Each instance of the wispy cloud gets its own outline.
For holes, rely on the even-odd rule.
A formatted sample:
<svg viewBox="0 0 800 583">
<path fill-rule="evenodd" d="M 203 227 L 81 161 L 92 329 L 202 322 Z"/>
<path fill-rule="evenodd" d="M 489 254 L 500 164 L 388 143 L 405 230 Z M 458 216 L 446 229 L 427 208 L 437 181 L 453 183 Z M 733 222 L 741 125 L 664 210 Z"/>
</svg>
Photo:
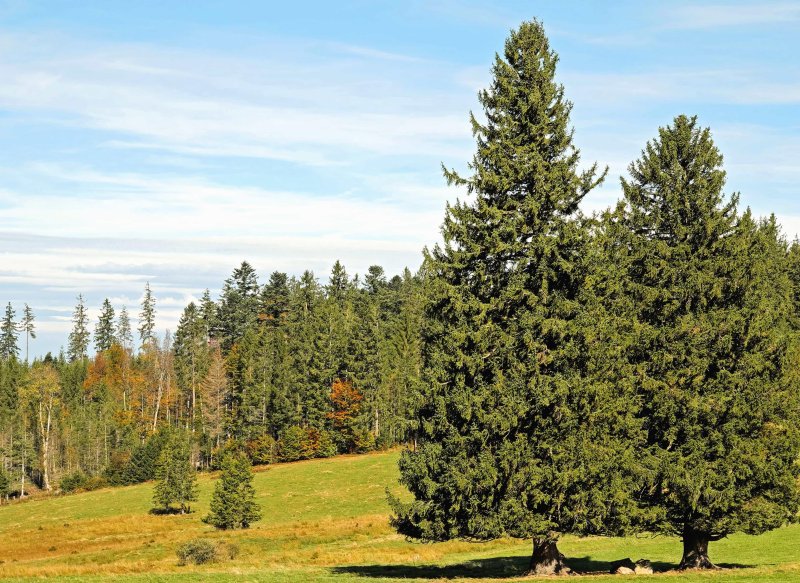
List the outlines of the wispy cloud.
<svg viewBox="0 0 800 583">
<path fill-rule="evenodd" d="M 789 24 L 800 20 L 800 5 L 796 2 L 750 2 L 739 4 L 730 2 L 715 4 L 690 3 L 679 5 L 672 3 L 663 12 L 665 25 L 670 28 L 693 29 L 701 29 L 772 24 Z"/>
<path fill-rule="evenodd" d="M 610 105 L 623 103 L 652 108 L 653 104 L 682 102 L 697 104 L 717 103 L 747 105 L 776 105 L 800 103 L 800 69 L 793 75 L 784 67 L 783 71 L 757 70 L 742 68 L 708 69 L 663 69 L 654 71 L 621 73 L 596 73 L 568 72 L 562 77 L 570 95 L 596 105 L 600 102 Z"/>
<path fill-rule="evenodd" d="M 118 147 L 141 147 L 194 155 L 256 157 L 310 165 L 345 164 L 355 153 L 383 156 L 434 154 L 444 155 L 456 152 L 467 131 L 466 117 L 444 104 L 466 100 L 456 95 L 454 75 L 441 64 L 427 63 L 423 67 L 420 59 L 354 46 L 311 43 L 306 49 L 318 53 L 312 61 L 288 62 L 289 48 L 261 47 L 263 58 L 247 59 L 126 45 L 84 46 L 66 43 L 59 51 L 42 49 L 50 41 L 37 37 L 12 37 L 6 50 L 0 52 L 0 107 L 10 110 L 62 114 L 65 122 L 127 136 L 108 142 Z M 421 77 L 430 85 L 423 93 L 415 90 Z M 399 86 L 393 79 L 405 77 L 410 83 Z"/>
</svg>

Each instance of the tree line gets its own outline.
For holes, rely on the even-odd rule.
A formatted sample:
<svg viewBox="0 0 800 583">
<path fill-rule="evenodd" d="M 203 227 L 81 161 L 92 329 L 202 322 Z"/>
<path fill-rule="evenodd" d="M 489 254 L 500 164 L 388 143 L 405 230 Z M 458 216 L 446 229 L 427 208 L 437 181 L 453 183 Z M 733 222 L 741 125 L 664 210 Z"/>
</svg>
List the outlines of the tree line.
<svg viewBox="0 0 800 583">
<path fill-rule="evenodd" d="M 298 278 L 274 271 L 262 285 L 253 267 L 244 261 L 224 284 L 216 302 L 207 289 L 199 302 L 187 305 L 174 334 L 155 334 L 156 299 L 148 283 L 144 289 L 136 341 L 126 307 L 116 311 L 106 298 L 92 330 L 83 296 L 78 296 L 65 351 L 28 362 L 21 358 L 21 336 L 35 337 L 34 315 L 28 306 L 19 322 L 10 303 L 0 330 L 0 472 L 5 496 L 22 494 L 32 483 L 45 490 L 87 488 L 107 484 L 128 484 L 154 478 L 160 453 L 172 428 L 190 433 L 192 461 L 197 468 L 219 468 L 220 455 L 232 443 L 241 445 L 254 463 L 289 461 L 383 448 L 413 439 L 412 407 L 421 364 L 422 285 L 420 277 L 407 270 L 389 279 L 380 266 L 371 266 L 364 277 L 350 276 L 338 261 L 323 284 L 308 270 Z"/>
</svg>

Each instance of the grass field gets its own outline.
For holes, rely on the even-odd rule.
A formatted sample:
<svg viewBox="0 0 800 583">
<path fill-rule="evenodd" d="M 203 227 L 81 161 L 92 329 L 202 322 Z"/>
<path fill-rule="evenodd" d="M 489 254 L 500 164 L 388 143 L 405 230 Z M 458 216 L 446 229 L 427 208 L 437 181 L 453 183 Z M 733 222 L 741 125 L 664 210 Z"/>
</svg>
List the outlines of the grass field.
<svg viewBox="0 0 800 583">
<path fill-rule="evenodd" d="M 22 580 L 34 577 L 51 577 L 63 581 L 225 581 L 383 583 L 413 580 L 514 581 L 524 569 L 530 549 L 528 541 L 502 540 L 486 543 L 455 542 L 432 544 L 410 543 L 392 532 L 387 523 L 386 486 L 397 492 L 397 452 L 275 465 L 257 472 L 255 483 L 264 518 L 247 531 L 217 532 L 199 520 L 207 511 L 214 476 L 200 477 L 200 500 L 191 516 L 149 516 L 152 485 L 148 484 L 24 502 L 0 508 L 0 579 Z M 755 581 L 800 581 L 800 527 L 792 526 L 759 537 L 735 536 L 711 545 L 711 560 L 732 568 L 709 574 L 665 574 L 658 577 L 670 581 L 712 581 L 716 583 Z M 669 569 L 680 559 L 680 542 L 669 538 L 581 539 L 566 537 L 559 547 L 580 571 L 603 571 L 611 560 L 649 558 L 658 569 Z M 200 566 L 178 566 L 174 549 L 183 542 L 199 536 L 237 543 L 241 551 L 238 559 Z"/>
</svg>

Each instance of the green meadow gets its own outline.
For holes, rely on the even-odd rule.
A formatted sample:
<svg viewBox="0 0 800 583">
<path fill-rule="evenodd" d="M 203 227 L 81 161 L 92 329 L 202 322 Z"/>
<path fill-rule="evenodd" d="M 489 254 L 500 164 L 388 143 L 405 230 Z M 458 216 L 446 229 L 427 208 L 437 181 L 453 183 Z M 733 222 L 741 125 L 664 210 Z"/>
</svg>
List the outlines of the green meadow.
<svg viewBox="0 0 800 583">
<path fill-rule="evenodd" d="M 200 476 L 200 499 L 189 515 L 154 516 L 148 513 L 151 506 L 152 483 L 64 496 L 37 499 L 0 507 L 0 578 L 11 581 L 45 577 L 66 581 L 247 581 L 286 582 L 290 581 L 379 583 L 440 580 L 474 582 L 522 580 L 530 549 L 527 541 L 507 539 L 484 543 L 459 541 L 433 544 L 409 542 L 389 529 L 385 488 L 399 493 L 396 452 L 274 465 L 258 468 L 254 481 L 264 518 L 246 531 L 218 532 L 203 522 L 216 475 Z M 792 526 L 757 537 L 737 535 L 711 545 L 711 559 L 727 568 L 713 573 L 665 573 L 655 576 L 672 581 L 800 581 L 800 527 Z M 560 546 L 574 568 L 583 572 L 607 572 L 609 563 L 625 557 L 650 559 L 658 571 L 668 571 L 680 560 L 681 546 L 677 539 L 650 537 L 619 539 L 566 537 Z M 180 543 L 199 537 L 221 540 L 239 547 L 238 558 L 204 565 L 179 566 L 175 552 Z M 612 580 L 621 576 L 596 576 L 590 578 Z"/>
</svg>

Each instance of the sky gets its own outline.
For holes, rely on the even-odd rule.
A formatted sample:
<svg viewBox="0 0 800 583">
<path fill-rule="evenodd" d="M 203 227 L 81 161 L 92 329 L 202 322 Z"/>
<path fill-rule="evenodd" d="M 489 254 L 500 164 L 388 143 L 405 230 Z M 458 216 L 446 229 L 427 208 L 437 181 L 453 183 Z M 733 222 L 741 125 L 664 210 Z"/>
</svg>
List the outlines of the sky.
<svg viewBox="0 0 800 583">
<path fill-rule="evenodd" d="M 492 60 L 510 31 L 523 20 L 540 19 L 559 58 L 558 78 L 573 104 L 572 121 L 584 164 L 609 165 L 609 179 L 583 201 L 586 213 L 603 209 L 620 198 L 619 178 L 659 129 L 680 114 L 697 115 L 725 156 L 729 192 L 741 192 L 741 203 L 760 215 L 776 214 L 789 239 L 800 230 L 800 1 L 706 2 L 571 1 L 461 2 L 447 0 L 276 2 L 50 1 L 0 0 L 0 304 L 11 302 L 19 317 L 25 302 L 35 310 L 38 338 L 31 343 L 31 356 L 58 351 L 66 342 L 78 293 L 86 298 L 93 327 L 104 297 L 136 317 L 146 281 L 156 294 L 159 330 L 174 329 L 184 306 L 209 288 L 215 296 L 233 269 L 246 259 L 258 270 L 262 283 L 275 269 L 295 276 L 310 268 L 323 283 L 337 258 L 355 275 L 378 263 L 391 275 L 420 266 L 422 247 L 438 242 L 445 204 L 465 194 L 444 184 L 441 164 L 464 172 L 475 148 L 467 117 L 471 109 L 480 115 L 477 92 L 489 83 Z"/>
</svg>

